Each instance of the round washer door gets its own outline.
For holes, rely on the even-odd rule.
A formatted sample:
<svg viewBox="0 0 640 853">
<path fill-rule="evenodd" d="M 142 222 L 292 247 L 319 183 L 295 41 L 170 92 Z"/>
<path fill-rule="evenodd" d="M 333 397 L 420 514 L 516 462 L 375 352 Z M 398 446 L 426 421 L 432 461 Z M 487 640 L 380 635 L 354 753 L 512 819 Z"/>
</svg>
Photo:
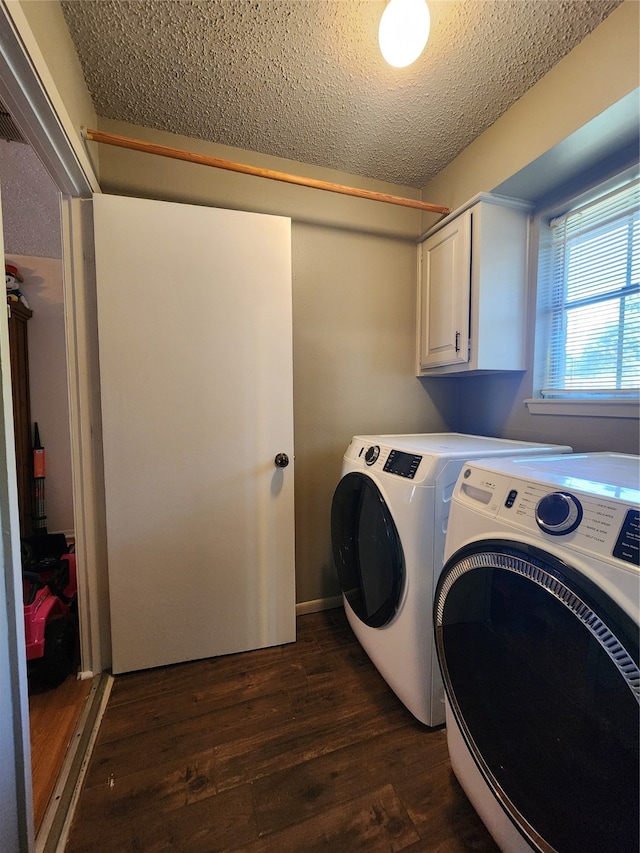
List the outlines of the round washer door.
<svg viewBox="0 0 640 853">
<path fill-rule="evenodd" d="M 500 541 L 486 541 L 458 551 L 445 565 L 436 590 L 434 616 L 437 650 L 450 707 L 473 758 L 502 808 L 535 850 L 562 853 L 637 853 L 639 846 L 639 711 L 638 626 L 600 589 L 580 573 L 537 548 Z"/>
<path fill-rule="evenodd" d="M 331 513 L 331 530 L 333 554 L 343 594 L 357 617 L 368 626 L 381 627 L 391 620 L 398 607 L 404 583 L 405 563 L 400 537 L 388 506 L 374 481 L 364 474 L 353 472 L 345 475 L 338 484 L 333 497 Z"/>
</svg>

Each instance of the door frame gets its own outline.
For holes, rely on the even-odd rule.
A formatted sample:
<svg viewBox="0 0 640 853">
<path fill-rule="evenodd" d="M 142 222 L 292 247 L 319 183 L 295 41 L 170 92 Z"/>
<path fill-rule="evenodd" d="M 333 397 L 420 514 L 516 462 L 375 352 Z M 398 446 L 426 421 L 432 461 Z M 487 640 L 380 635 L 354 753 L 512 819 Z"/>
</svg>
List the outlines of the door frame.
<svg viewBox="0 0 640 853">
<path fill-rule="evenodd" d="M 79 139 L 18 1 L 0 0 L 0 96 L 23 135 L 38 156 L 61 193 L 66 340 L 69 383 L 75 533 L 78 558 L 78 592 L 82 607 L 80 630 L 82 669 L 87 678 L 102 671 L 108 663 L 108 638 L 102 613 L 108 604 L 99 578 L 104 577 L 104 536 L 100 510 L 100 467 L 94 467 L 100 457 L 99 434 L 99 386 L 93 385 L 97 355 L 91 335 L 91 254 L 84 251 L 92 245 L 90 202 L 82 201 L 101 189 L 87 153 L 71 140 Z M 1 778 L 1 792 L 7 808 L 2 818 L 11 848 L 22 853 L 35 849 L 31 780 L 31 759 L 25 650 L 23 637 L 20 544 L 13 452 L 12 407 L 7 363 L 3 362 L 1 379 L 0 484 L 2 534 L 0 544 L 5 593 L 0 604 L 0 624 L 8 626 L 0 645 L 0 671 L 9 676 L 10 689 L 6 695 L 8 718 L 2 720 L 0 747 L 4 766 Z M 0 335 L 6 344 L 6 321 L 0 329 Z"/>
<path fill-rule="evenodd" d="M 103 533 L 104 525 L 100 520 L 99 387 L 97 380 L 97 332 L 91 335 L 93 278 L 93 241 L 90 198 L 99 185 L 86 152 L 79 155 L 69 136 L 72 125 L 19 5 L 3 1 L 0 7 L 0 96 L 21 131 L 60 191 L 66 347 L 69 380 L 72 474 L 79 599 L 82 607 L 80 616 L 81 668 L 86 677 L 101 672 L 109 662 L 108 635 L 103 641 L 105 604 L 101 602 L 99 577 L 105 573 Z"/>
</svg>

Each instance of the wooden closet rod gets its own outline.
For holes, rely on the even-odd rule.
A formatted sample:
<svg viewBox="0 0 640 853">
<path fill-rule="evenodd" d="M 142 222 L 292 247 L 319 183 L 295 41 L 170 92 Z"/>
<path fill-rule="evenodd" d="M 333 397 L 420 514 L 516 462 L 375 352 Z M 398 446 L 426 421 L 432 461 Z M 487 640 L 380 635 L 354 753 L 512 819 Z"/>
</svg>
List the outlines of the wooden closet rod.
<svg viewBox="0 0 640 853">
<path fill-rule="evenodd" d="M 82 134 L 85 139 L 143 152 L 241 173 L 316 189 L 348 195 L 370 200 L 414 208 L 420 210 L 445 215 L 451 212 L 449 208 L 415 200 L 308 178 L 211 157 L 179 149 L 159 145 L 118 135 L 90 129 L 83 129 Z"/>
</svg>

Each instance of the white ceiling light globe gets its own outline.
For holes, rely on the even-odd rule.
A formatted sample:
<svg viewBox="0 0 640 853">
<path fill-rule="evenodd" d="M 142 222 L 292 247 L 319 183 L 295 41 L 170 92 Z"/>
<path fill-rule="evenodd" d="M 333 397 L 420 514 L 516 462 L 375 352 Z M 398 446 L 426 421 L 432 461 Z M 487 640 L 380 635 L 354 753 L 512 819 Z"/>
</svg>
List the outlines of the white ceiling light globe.
<svg viewBox="0 0 640 853">
<path fill-rule="evenodd" d="M 424 49 L 429 36 L 430 24 L 430 14 L 425 0 L 390 0 L 381 17 L 379 28 L 379 43 L 381 52 L 385 60 L 391 65 L 399 68 L 408 66 L 418 58 Z"/>
</svg>

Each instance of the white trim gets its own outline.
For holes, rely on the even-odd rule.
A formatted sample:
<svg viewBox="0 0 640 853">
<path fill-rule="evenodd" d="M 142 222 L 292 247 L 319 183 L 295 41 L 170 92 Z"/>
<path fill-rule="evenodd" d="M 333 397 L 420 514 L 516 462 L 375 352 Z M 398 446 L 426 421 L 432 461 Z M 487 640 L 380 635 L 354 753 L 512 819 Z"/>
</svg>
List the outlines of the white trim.
<svg viewBox="0 0 640 853">
<path fill-rule="evenodd" d="M 103 493 L 102 466 L 97 449 L 101 434 L 99 402 L 100 387 L 97 366 L 97 332 L 91 319 L 94 313 L 95 287 L 92 277 L 93 263 L 92 205 L 90 201 L 63 196 L 61 210 L 63 243 L 65 327 L 66 334 L 74 505 L 75 545 L 79 606 L 82 669 L 98 673 L 108 668 L 110 661 L 108 630 L 108 594 L 105 589 L 106 563 L 104 524 L 99 506 Z"/>
<path fill-rule="evenodd" d="M 635 419 L 640 418 L 640 405 L 639 401 L 608 399 L 552 399 L 533 398 L 523 400 L 532 415 L 586 416 L 591 417 L 609 417 Z"/>
<path fill-rule="evenodd" d="M 531 212 L 534 205 L 530 202 L 515 198 L 500 195 L 496 193 L 489 193 L 481 192 L 469 200 L 464 204 L 452 211 L 429 228 L 418 237 L 415 241 L 418 245 L 437 232 L 443 227 L 453 221 L 463 213 L 480 202 L 488 204 L 495 204 L 502 207 L 511 208 L 525 212 Z"/>
<path fill-rule="evenodd" d="M 565 237 L 556 239 L 551 233 L 551 223 L 565 221 L 570 216 L 600 203 L 613 195 L 619 197 L 638 182 L 638 162 L 610 175 L 604 176 L 587 186 L 536 211 L 533 222 L 532 262 L 534 266 L 532 281 L 536 281 L 534 371 L 534 390 L 540 397 L 524 401 L 532 414 L 543 414 L 629 418 L 638 418 L 637 400 L 632 397 L 632 389 L 583 388 L 569 389 L 548 387 L 554 380 L 550 363 L 558 359 L 565 349 L 566 341 L 558 341 L 559 330 L 554 331 L 553 316 L 565 313 L 567 309 L 564 297 L 558 290 L 568 271 L 558 265 L 564 263 L 564 251 L 559 251 L 559 262 L 555 254 L 564 243 Z M 629 287 L 607 294 L 612 298 L 637 292 L 637 288 Z M 633 210 L 632 204 L 626 202 L 619 207 L 619 212 Z"/>
<path fill-rule="evenodd" d="M 0 808 L 0 832 L 4 850 L 24 853 L 33 849 L 34 831 L 27 671 L 22 584 L 22 575 L 13 412 L 10 363 L 8 358 L 9 340 L 7 312 L 3 311 L 0 320 L 0 397 L 0 681 L 2 685 L 0 689 L 0 796 L 4 799 Z M 0 262 L 4 261 L 2 213 L 0 204 Z"/>
<path fill-rule="evenodd" d="M 40 158 L 53 180 L 62 192 L 84 197 L 100 190 L 99 183 L 80 134 L 73 124 L 18 0 L 0 0 L 0 96 L 25 138 Z"/>
<path fill-rule="evenodd" d="M 0 670 L 3 675 L 5 702 L 1 703 L 3 710 L 10 704 L 10 713 L 5 713 L 2 740 L 4 766 L 2 794 L 5 802 L 4 814 L 14 811 L 15 824 L 3 826 L 8 834 L 4 839 L 11 849 L 23 853 L 34 850 L 34 834 L 25 645 L 21 636 L 23 629 L 20 553 L 15 478 L 15 455 L 7 452 L 13 431 L 10 386 L 7 363 L 2 361 L 2 438 L 0 442 L 1 544 L 1 560 L 5 582 L 4 604 L 0 609 L 0 623 L 5 622 L 0 638 Z M 74 197 L 88 197 L 100 187 L 82 141 L 73 127 L 22 9 L 16 0 L 0 0 L 0 96 L 29 144 L 42 162 L 61 193 Z M 104 648 L 108 638 L 98 635 L 92 642 L 91 650 L 87 655 L 83 647 L 83 671 L 100 671 L 100 650 Z M 95 539 L 95 503 L 88 503 L 94 512 L 75 518 L 75 534 L 82 550 L 85 533 L 79 521 L 92 526 L 89 532 Z M 80 406 L 85 440 L 93 432 L 89 414 Z M 86 369 L 85 363 L 74 361 L 76 353 L 70 350 L 67 342 L 69 361 L 80 374 Z M 91 453 L 81 448 L 75 451 L 76 460 L 86 461 Z M 6 321 L 0 327 L 5 353 L 8 348 Z M 100 613 L 91 613 L 91 625 L 95 625 Z M 4 737 L 9 743 L 14 742 L 11 756 Z M 82 470 L 75 470 L 76 480 L 82 477 Z M 77 385 L 70 388 L 70 396 L 77 392 Z M 95 572 L 95 563 L 84 562 Z M 87 346 L 81 340 L 80 349 Z"/>
<path fill-rule="evenodd" d="M 299 616 L 322 611 L 342 606 L 342 595 L 301 602 L 296 604 L 296 616 Z"/>
<path fill-rule="evenodd" d="M 92 250 L 93 241 L 89 217 L 80 212 L 80 198 L 90 196 L 99 186 L 81 138 L 74 128 L 19 3 L 14 0 L 0 0 L 0 96 L 29 144 L 42 161 L 61 194 L 61 224 L 62 228 L 67 347 L 74 498 L 74 517 L 78 576 L 78 594 L 83 607 L 80 616 L 82 669 L 98 673 L 107 667 L 109 660 L 108 631 L 101 629 L 104 611 L 108 606 L 106 590 L 101 585 L 101 528 L 97 518 L 101 493 L 92 466 L 97 453 L 95 445 L 100 419 L 94 402 L 99 391 L 90 359 L 91 339 L 86 316 L 90 300 L 84 255 Z"/>
</svg>

